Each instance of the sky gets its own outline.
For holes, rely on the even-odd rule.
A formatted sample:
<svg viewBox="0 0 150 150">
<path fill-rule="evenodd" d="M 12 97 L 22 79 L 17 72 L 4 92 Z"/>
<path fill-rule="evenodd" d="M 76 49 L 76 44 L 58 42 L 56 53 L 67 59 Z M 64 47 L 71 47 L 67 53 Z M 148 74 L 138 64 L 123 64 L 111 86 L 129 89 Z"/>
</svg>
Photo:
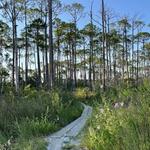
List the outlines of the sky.
<svg viewBox="0 0 150 150">
<path fill-rule="evenodd" d="M 129 16 L 131 17 L 136 15 L 147 24 L 149 24 L 150 22 L 150 0 L 104 0 L 105 2 L 106 7 L 110 9 L 114 12 L 115 16 L 119 17 L 124 16 Z M 85 26 L 83 25 L 89 22 L 88 21 L 89 17 L 87 12 L 91 11 L 90 10 L 90 5 L 92 0 L 62 0 L 63 3 L 67 4 L 77 2 L 82 4 L 85 8 L 86 17 L 82 18 L 79 23 L 79 26 L 81 27 Z M 95 15 L 99 15 L 99 13 L 101 5 L 101 0 L 94 0 L 94 2 L 93 11 Z M 68 20 L 69 18 L 66 17 L 66 15 L 62 15 L 62 17 L 64 20 Z M 94 19 L 98 19 L 97 17 Z"/>
<path fill-rule="evenodd" d="M 121 17 L 122 16 L 129 16 L 131 17 L 136 15 L 137 13 L 138 15 L 138 17 L 147 24 L 150 24 L 150 0 L 104 0 L 105 2 L 106 8 L 108 8 L 112 10 L 117 18 Z M 82 17 L 78 23 L 78 25 L 80 28 L 84 27 L 85 24 L 89 23 L 89 17 L 88 13 L 90 12 L 90 7 L 92 0 L 59 0 L 63 3 L 66 4 L 73 3 L 78 2 L 76 3 L 81 3 L 84 7 L 85 8 L 84 11 L 86 15 L 87 16 Z M 94 16 L 97 15 L 100 15 L 101 1 L 102 0 L 94 0 L 94 4 L 93 9 Z M 65 14 L 62 14 L 61 17 L 62 20 L 67 21 L 71 21 L 71 18 L 67 17 L 69 16 Z M 94 17 L 95 19 L 96 20 L 100 19 L 101 18 L 95 17 Z M 1 16 L 0 18 L 1 20 Z"/>
</svg>

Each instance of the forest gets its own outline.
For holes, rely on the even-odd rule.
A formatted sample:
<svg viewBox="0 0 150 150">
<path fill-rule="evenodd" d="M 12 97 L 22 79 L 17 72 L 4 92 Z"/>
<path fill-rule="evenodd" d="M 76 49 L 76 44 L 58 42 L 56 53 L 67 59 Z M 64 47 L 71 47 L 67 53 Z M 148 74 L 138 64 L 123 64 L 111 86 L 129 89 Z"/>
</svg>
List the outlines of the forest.
<svg viewBox="0 0 150 150">
<path fill-rule="evenodd" d="M 117 13 L 107 5 L 107 0 L 86 0 L 71 1 L 59 0 L 0 0 L 0 150 L 80 150 L 150 150 L 150 25 L 137 14 L 129 16 Z M 90 112 L 86 123 L 78 135 L 67 137 L 68 141 L 63 143 L 60 148 L 48 147 L 50 140 L 45 140 L 45 138 L 55 133 L 83 116 L 83 120 L 86 109 Z M 80 140 L 71 145 L 71 140 L 75 141 L 74 138 Z M 96 7 L 95 3 L 98 3 L 98 10 L 95 11 Z M 83 5 L 84 1 L 88 6 Z M 66 134 L 62 136 L 66 139 Z"/>
</svg>

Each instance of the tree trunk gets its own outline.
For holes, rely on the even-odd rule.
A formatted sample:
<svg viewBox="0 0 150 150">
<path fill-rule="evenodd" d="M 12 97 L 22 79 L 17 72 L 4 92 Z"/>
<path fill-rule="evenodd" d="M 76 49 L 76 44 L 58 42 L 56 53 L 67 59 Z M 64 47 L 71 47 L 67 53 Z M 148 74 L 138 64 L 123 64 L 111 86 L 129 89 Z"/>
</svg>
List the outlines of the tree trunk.
<svg viewBox="0 0 150 150">
<path fill-rule="evenodd" d="M 49 71 L 50 75 L 49 73 L 50 76 L 49 87 L 51 90 L 54 86 L 54 79 L 55 81 L 54 74 L 54 65 L 53 50 L 53 32 L 52 17 L 52 0 L 48 0 L 48 17 L 49 31 L 49 51 L 50 55 L 49 56 L 50 68 L 50 73 Z"/>
<path fill-rule="evenodd" d="M 40 51 L 38 43 L 37 44 L 37 57 L 38 71 L 38 87 L 42 86 L 41 85 L 41 71 L 40 58 Z M 37 37 L 38 39 L 39 32 L 38 28 L 37 31 Z"/>
<path fill-rule="evenodd" d="M 28 33 L 27 26 L 27 4 L 26 0 L 25 1 L 25 82 L 27 86 L 28 80 L 28 40 L 27 31 Z"/>
<path fill-rule="evenodd" d="M 48 54 L 47 41 L 47 37 L 48 39 L 47 34 L 47 9 L 46 11 L 45 14 L 46 12 L 45 19 L 45 30 L 44 28 L 45 32 L 44 30 L 45 34 L 44 32 L 45 36 L 45 75 L 46 85 L 48 89 L 49 75 L 49 69 L 48 58 Z"/>
<path fill-rule="evenodd" d="M 15 4 L 16 6 L 15 2 L 16 4 L 15 0 L 13 0 L 13 44 L 14 58 L 15 72 L 15 87 L 17 94 L 19 90 L 19 79 L 18 64 L 18 55 L 17 40 L 17 32 L 16 17 L 16 8 Z"/>
<path fill-rule="evenodd" d="M 138 86 L 139 76 L 139 36 L 138 38 L 137 41 L 138 39 L 137 44 L 137 67 L 136 65 L 137 69 L 135 70 L 137 70 L 136 74 L 136 78 L 137 84 Z"/>
<path fill-rule="evenodd" d="M 103 88 L 105 92 L 106 86 L 106 70 L 105 55 L 105 11 L 104 4 L 104 0 L 102 0 L 102 44 L 103 58 Z"/>
<path fill-rule="evenodd" d="M 77 61 L 77 55 L 76 57 L 77 49 L 76 51 L 77 45 L 77 21 L 75 20 L 74 24 L 75 22 L 75 33 L 74 46 L 74 85 L 75 89 L 77 86 L 77 82 L 76 69 L 77 65 L 76 67 Z"/>
<path fill-rule="evenodd" d="M 134 21 L 132 24 L 132 69 L 131 73 L 132 79 L 134 76 L 134 53 L 133 55 L 134 51 Z"/>
</svg>

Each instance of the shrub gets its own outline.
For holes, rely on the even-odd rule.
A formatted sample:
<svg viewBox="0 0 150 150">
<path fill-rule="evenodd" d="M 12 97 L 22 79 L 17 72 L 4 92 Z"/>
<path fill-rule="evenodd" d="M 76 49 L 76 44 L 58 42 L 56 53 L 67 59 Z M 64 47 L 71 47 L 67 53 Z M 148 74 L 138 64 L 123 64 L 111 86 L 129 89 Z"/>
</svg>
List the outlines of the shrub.
<svg viewBox="0 0 150 150">
<path fill-rule="evenodd" d="M 92 91 L 91 92 L 89 88 L 77 88 L 75 92 L 74 93 L 75 98 L 79 101 L 85 102 L 86 104 L 86 102 L 90 103 L 91 100 L 92 102 L 94 98 L 95 101 L 96 93 L 97 92 Z"/>
</svg>

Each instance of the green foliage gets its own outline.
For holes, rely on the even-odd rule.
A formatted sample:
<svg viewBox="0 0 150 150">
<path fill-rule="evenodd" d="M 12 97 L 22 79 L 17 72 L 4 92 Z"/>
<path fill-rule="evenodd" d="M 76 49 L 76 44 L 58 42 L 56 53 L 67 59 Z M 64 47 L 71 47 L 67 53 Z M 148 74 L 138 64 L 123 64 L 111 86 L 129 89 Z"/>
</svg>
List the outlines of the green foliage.
<svg viewBox="0 0 150 150">
<path fill-rule="evenodd" d="M 79 101 L 85 102 L 88 101 L 89 102 L 93 100 L 94 99 L 95 101 L 96 93 L 97 92 L 92 91 L 91 92 L 89 88 L 77 88 L 75 92 L 74 93 L 75 98 Z"/>
<path fill-rule="evenodd" d="M 89 123 L 89 127 L 83 143 L 89 150 L 144 150 L 149 150 L 150 146 L 150 108 L 149 110 L 150 102 L 150 93 L 149 91 L 150 87 L 149 82 L 145 81 L 144 84 L 137 89 L 120 89 L 116 97 L 117 101 L 123 100 L 124 102 L 128 101 L 129 96 L 131 98 L 130 105 L 127 107 L 122 107 L 117 109 L 111 108 L 109 102 L 111 101 L 105 101 L 104 107 L 103 108 L 105 109 L 100 109 L 100 106 L 97 106 L 90 122 Z"/>
<path fill-rule="evenodd" d="M 44 138 L 35 138 L 28 140 L 26 139 L 22 139 L 17 142 L 19 143 L 16 143 L 16 144 L 12 146 L 12 150 L 46 150 L 46 142 L 42 139 Z"/>
<path fill-rule="evenodd" d="M 39 118 L 41 119 L 37 118 L 31 120 L 28 118 L 27 118 L 22 121 L 21 122 L 21 123 L 16 122 L 16 125 L 18 129 L 20 134 L 19 133 L 20 137 L 31 138 L 33 136 L 37 137 L 42 135 L 46 135 L 51 133 L 55 131 L 57 131 L 55 130 L 59 128 L 57 127 L 58 125 L 53 122 L 50 122 L 46 116 L 43 117 Z"/>
<path fill-rule="evenodd" d="M 73 106 L 71 108 L 70 105 L 66 105 L 66 107 L 65 108 L 60 110 L 59 113 L 59 120 L 58 120 L 61 125 L 61 126 L 65 126 L 67 124 L 65 123 L 71 122 L 77 118 L 77 116 L 80 116 L 82 112 L 83 109 L 79 103 L 75 103 L 71 105 Z"/>
<path fill-rule="evenodd" d="M 76 103 L 74 98 L 70 98 L 72 97 L 70 93 L 68 92 L 64 92 L 57 90 L 53 90 L 49 92 L 48 91 L 32 89 L 30 86 L 26 86 L 24 90 L 20 92 L 20 95 L 15 95 L 15 93 L 10 90 L 7 94 L 8 95 L 4 95 L 0 101 L 0 143 L 6 143 L 9 138 L 12 137 L 16 140 L 15 145 L 21 144 L 26 145 L 29 150 L 36 144 L 31 142 L 28 146 L 27 144 L 27 140 L 40 137 L 45 136 L 54 132 L 78 117 L 81 113 L 82 112 L 82 108 L 77 104 Z"/>
</svg>

